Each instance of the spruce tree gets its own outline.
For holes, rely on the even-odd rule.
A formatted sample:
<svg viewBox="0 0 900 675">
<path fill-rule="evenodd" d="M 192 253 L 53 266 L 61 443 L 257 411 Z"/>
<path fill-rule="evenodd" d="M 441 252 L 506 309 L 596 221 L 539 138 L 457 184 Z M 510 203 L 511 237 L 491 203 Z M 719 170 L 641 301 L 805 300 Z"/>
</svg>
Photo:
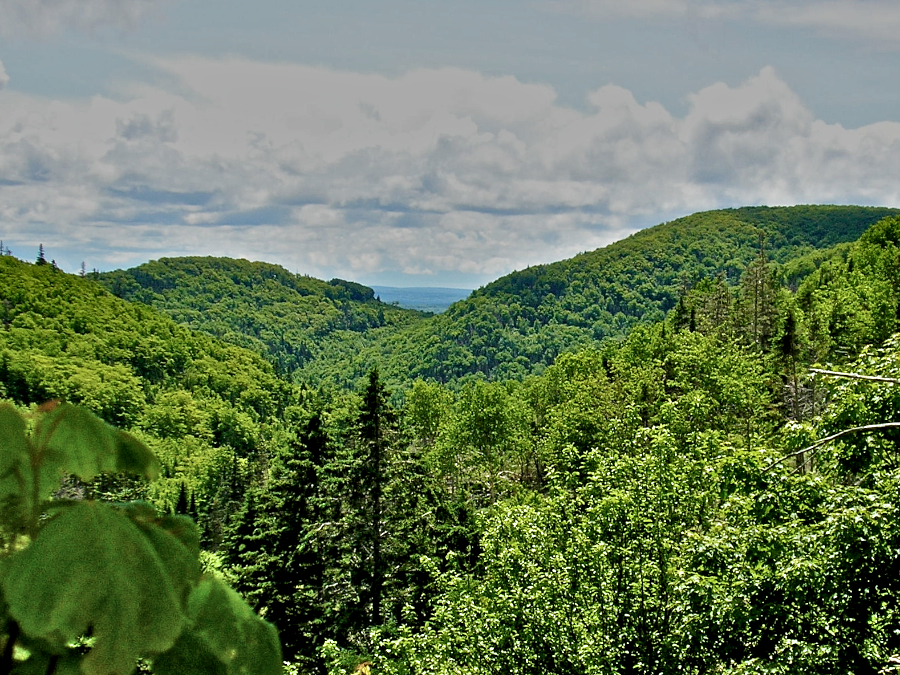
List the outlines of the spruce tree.
<svg viewBox="0 0 900 675">
<path fill-rule="evenodd" d="M 187 515 L 189 511 L 189 503 L 186 485 L 183 480 L 180 484 L 179 494 L 174 511 L 176 515 Z"/>
<path fill-rule="evenodd" d="M 776 304 L 777 288 L 774 278 L 769 268 L 769 262 L 765 249 L 764 240 L 761 234 L 759 253 L 747 268 L 741 280 L 740 295 L 740 307 L 737 315 L 738 331 L 743 334 L 748 343 L 756 346 L 764 351 L 768 351 L 775 331 L 777 312 Z"/>
<path fill-rule="evenodd" d="M 361 555 L 355 574 L 357 591 L 360 599 L 360 620 L 365 625 L 380 625 L 382 621 L 382 603 L 386 573 L 384 517 L 384 492 L 387 476 L 391 443 L 396 430 L 396 415 L 388 401 L 389 395 L 376 369 L 371 369 L 357 418 L 355 463 L 352 467 L 350 517 L 353 536 Z"/>
<path fill-rule="evenodd" d="M 236 586 L 252 606 L 278 628 L 282 637 L 285 658 L 298 663 L 311 672 L 319 667 L 318 651 L 325 639 L 336 636 L 333 624 L 325 621 L 323 584 L 325 564 L 322 530 L 326 499 L 322 492 L 320 475 L 324 470 L 323 466 L 330 458 L 331 449 L 320 413 L 314 413 L 301 427 L 294 442 L 276 457 L 270 479 L 265 486 L 249 490 L 242 508 L 230 525 L 224 548 L 238 576 Z"/>
</svg>

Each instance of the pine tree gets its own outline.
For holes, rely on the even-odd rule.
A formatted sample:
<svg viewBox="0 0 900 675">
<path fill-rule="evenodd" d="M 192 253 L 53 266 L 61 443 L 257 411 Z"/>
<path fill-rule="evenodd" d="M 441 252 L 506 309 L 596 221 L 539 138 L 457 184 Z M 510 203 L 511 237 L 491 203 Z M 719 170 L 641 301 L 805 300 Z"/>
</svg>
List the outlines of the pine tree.
<svg viewBox="0 0 900 675">
<path fill-rule="evenodd" d="M 360 600 L 360 619 L 367 625 L 380 625 L 383 617 L 382 606 L 386 570 L 384 550 L 384 494 L 392 437 L 395 432 L 396 416 L 388 401 L 388 394 L 376 368 L 370 371 L 357 419 L 356 440 L 356 454 L 351 481 L 351 520 L 358 549 L 362 555 L 355 573 L 357 590 Z"/>
<path fill-rule="evenodd" d="M 39 252 L 36 261 L 36 265 L 46 265 L 47 263 L 45 256 L 44 248 L 42 242 L 39 246 Z"/>
<path fill-rule="evenodd" d="M 679 298 L 673 311 L 673 327 L 675 332 L 681 331 L 689 327 L 690 319 L 690 312 L 686 305 L 684 293 Z"/>
<path fill-rule="evenodd" d="M 765 351 L 769 349 L 771 341 L 774 336 L 777 315 L 776 300 L 776 285 L 771 272 L 762 234 L 760 234 L 760 247 L 758 256 L 750 264 L 741 279 L 740 308 L 737 316 L 739 332 L 743 334 L 748 342 Z"/>
<path fill-rule="evenodd" d="M 716 276 L 712 292 L 708 296 L 705 313 L 712 330 L 720 334 L 728 330 L 730 320 L 732 296 L 723 275 Z"/>
<path fill-rule="evenodd" d="M 180 484 L 180 491 L 174 511 L 176 515 L 188 515 L 189 504 L 186 485 L 183 480 Z"/>
<path fill-rule="evenodd" d="M 325 543 L 321 536 L 326 500 L 321 488 L 321 474 L 332 453 L 320 413 L 315 413 L 302 425 L 295 442 L 276 457 L 271 477 L 265 486 L 249 490 L 242 508 L 230 524 L 223 547 L 238 576 L 236 586 L 252 606 L 280 630 L 284 656 L 311 671 L 319 666 L 318 650 L 327 637 L 337 637 L 334 622 L 325 622 L 326 602 L 324 589 Z"/>
<path fill-rule="evenodd" d="M 800 419 L 800 407 L 799 398 L 800 394 L 797 367 L 801 352 L 800 333 L 796 316 L 796 311 L 793 306 L 789 306 L 786 312 L 784 324 L 778 344 L 778 354 L 784 363 L 789 378 L 792 395 L 792 411 L 794 419 Z"/>
</svg>

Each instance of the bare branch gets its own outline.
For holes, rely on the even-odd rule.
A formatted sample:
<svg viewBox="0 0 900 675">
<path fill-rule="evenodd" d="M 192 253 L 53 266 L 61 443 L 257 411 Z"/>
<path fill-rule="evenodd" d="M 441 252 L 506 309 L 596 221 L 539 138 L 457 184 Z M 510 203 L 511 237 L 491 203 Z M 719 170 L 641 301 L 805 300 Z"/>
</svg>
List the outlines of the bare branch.
<svg viewBox="0 0 900 675">
<path fill-rule="evenodd" d="M 900 428 L 900 422 L 888 422 L 845 429 L 841 431 L 821 439 L 809 446 L 784 456 L 772 463 L 764 469 L 764 473 L 768 471 L 779 464 L 789 459 L 817 449 L 822 446 L 847 434 L 863 431 L 872 431 L 893 428 Z"/>
<path fill-rule="evenodd" d="M 815 368 L 809 368 L 809 372 L 820 374 L 851 379 L 867 380 L 872 381 L 886 382 L 894 384 L 900 384 L 900 379 L 866 375 L 826 370 Z"/>
</svg>

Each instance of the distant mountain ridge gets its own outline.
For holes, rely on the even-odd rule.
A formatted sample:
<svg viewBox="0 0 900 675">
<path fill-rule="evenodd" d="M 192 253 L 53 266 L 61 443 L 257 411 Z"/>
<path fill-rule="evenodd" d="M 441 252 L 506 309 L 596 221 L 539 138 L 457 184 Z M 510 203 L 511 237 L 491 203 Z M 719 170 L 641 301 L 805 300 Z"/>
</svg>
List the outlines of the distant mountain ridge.
<svg viewBox="0 0 900 675">
<path fill-rule="evenodd" d="M 856 240 L 869 226 L 900 209 L 848 206 L 799 206 L 795 207 L 749 207 L 702 212 L 642 230 L 611 245 L 560 262 L 536 266 L 501 277 L 451 305 L 446 312 L 432 316 L 378 301 L 370 287 L 340 280 L 328 282 L 293 274 L 276 265 L 218 258 L 169 258 L 102 275 L 100 280 L 118 296 L 151 304 L 180 322 L 266 355 L 279 369 L 311 384 L 328 382 L 355 387 L 372 366 L 378 366 L 393 387 L 417 377 L 447 382 L 479 376 L 493 379 L 518 378 L 544 370 L 559 353 L 622 335 L 638 323 L 661 320 L 687 290 L 703 279 L 722 277 L 733 286 L 763 245 L 770 260 L 780 265 L 837 244 Z"/>
<path fill-rule="evenodd" d="M 680 295 L 704 278 L 723 276 L 730 285 L 735 285 L 748 264 L 758 255 L 761 243 L 772 262 L 781 264 L 839 243 L 854 241 L 875 222 L 900 211 L 892 208 L 847 206 L 797 206 L 793 207 L 749 207 L 702 212 L 645 229 L 608 246 L 561 261 L 514 272 L 489 283 L 426 324 L 409 327 L 389 345 L 373 348 L 372 357 L 379 353 L 409 354 L 415 344 L 422 345 L 415 358 L 396 365 L 396 377 L 403 373 L 445 381 L 476 375 L 499 379 L 523 377 L 551 365 L 559 353 L 624 334 L 637 323 L 660 320 L 675 305 Z"/>
</svg>

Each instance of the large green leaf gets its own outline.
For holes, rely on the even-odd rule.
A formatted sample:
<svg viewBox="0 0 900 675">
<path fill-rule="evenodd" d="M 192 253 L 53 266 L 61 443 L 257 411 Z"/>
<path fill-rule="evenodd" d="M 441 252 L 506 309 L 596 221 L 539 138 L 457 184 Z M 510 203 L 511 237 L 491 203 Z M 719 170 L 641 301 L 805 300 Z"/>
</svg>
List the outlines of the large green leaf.
<svg viewBox="0 0 900 675">
<path fill-rule="evenodd" d="M 280 645 L 276 629 L 256 615 L 237 593 L 216 578 L 204 578 L 192 593 L 189 602 L 189 614 L 194 624 L 180 637 L 174 648 L 154 661 L 154 672 L 164 675 L 191 675 L 203 673 L 221 673 L 229 675 L 281 675 L 282 667 Z"/>
<path fill-rule="evenodd" d="M 136 438 L 127 432 L 116 430 L 110 426 L 116 433 L 116 446 L 117 458 L 116 471 L 140 475 L 152 480 L 158 477 L 160 470 L 159 462 L 147 446 Z"/>
<path fill-rule="evenodd" d="M 136 656 L 164 652 L 171 647 L 181 632 L 185 621 L 182 603 L 193 573 L 190 553 L 176 537 L 148 521 L 139 526 L 123 513 L 105 504 L 83 502 L 63 510 L 49 521 L 29 547 L 11 556 L 4 571 L 3 588 L 10 612 L 26 634 L 62 646 L 92 629 L 96 642 L 82 665 L 83 675 L 127 675 L 134 670 Z"/>
<path fill-rule="evenodd" d="M 31 476 L 30 463 L 30 445 L 26 436 L 26 425 L 24 420 L 14 408 L 7 404 L 1 404 L 0 409 L 0 507 L 7 518 L 11 518 L 15 512 L 17 520 L 24 515 L 23 509 L 27 504 L 31 495 L 29 489 Z M 13 523 L 3 522 L 8 526 Z"/>
<path fill-rule="evenodd" d="M 195 524 L 190 518 L 183 516 L 159 516 L 151 505 L 143 502 L 134 502 L 125 506 L 122 510 L 139 528 L 155 550 L 178 591 L 183 606 L 186 606 L 188 596 L 200 577 L 199 550 L 199 533 Z"/>
<path fill-rule="evenodd" d="M 45 414 L 36 427 L 36 445 L 45 455 L 44 459 L 84 480 L 89 480 L 102 472 L 127 471 L 155 479 L 159 472 L 159 464 L 148 448 L 134 437 L 111 426 L 86 409 L 66 403 L 61 403 Z"/>
<path fill-rule="evenodd" d="M 23 462 L 27 463 L 30 456 L 30 447 L 26 435 L 26 424 L 24 420 L 14 408 L 8 404 L 0 404 L 0 477 L 4 477 L 12 471 Z"/>
<path fill-rule="evenodd" d="M 42 653 L 35 654 L 12 670 L 11 675 L 45 675 L 49 673 L 56 675 L 81 675 L 80 665 L 83 656 L 74 650 L 67 650 L 63 655 L 54 655 Z"/>
<path fill-rule="evenodd" d="M 155 658 L 153 662 L 153 672 L 157 675 L 229 675 L 229 668 L 216 654 L 205 640 L 188 628 L 181 635 L 173 648 Z"/>
</svg>

